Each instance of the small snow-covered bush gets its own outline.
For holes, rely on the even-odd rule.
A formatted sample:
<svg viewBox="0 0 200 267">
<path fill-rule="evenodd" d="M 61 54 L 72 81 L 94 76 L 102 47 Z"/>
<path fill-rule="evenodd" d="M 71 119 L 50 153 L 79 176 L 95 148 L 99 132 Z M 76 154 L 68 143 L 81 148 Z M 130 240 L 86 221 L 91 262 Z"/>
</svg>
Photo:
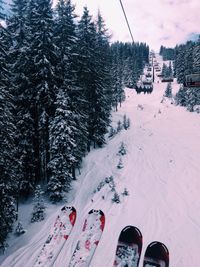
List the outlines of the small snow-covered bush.
<svg viewBox="0 0 200 267">
<path fill-rule="evenodd" d="M 63 186 L 61 182 L 55 177 L 52 177 L 48 183 L 47 192 L 48 190 L 50 200 L 54 203 L 61 201 L 63 198 Z"/>
<path fill-rule="evenodd" d="M 200 113 L 200 105 L 195 105 L 193 108 L 194 112 Z"/>
<path fill-rule="evenodd" d="M 118 154 L 123 156 L 124 155 L 126 154 L 126 150 L 125 145 L 122 141 L 119 149 Z"/>
<path fill-rule="evenodd" d="M 128 196 L 129 194 L 128 190 L 126 189 L 128 188 L 124 188 L 124 190 L 122 194 L 124 196 Z"/>
<path fill-rule="evenodd" d="M 126 124 L 127 129 L 131 128 L 130 127 L 130 122 L 131 124 L 130 119 L 131 118 L 128 118 Z"/>
<path fill-rule="evenodd" d="M 171 98 L 172 96 L 172 86 L 170 81 L 167 85 L 164 95 L 166 97 Z"/>
<path fill-rule="evenodd" d="M 43 197 L 43 193 L 45 193 L 41 190 L 41 186 L 39 185 L 38 185 L 35 190 L 34 204 L 33 211 L 32 215 L 31 222 L 38 222 L 44 220 L 44 215 L 45 207 Z"/>
<path fill-rule="evenodd" d="M 122 169 L 124 166 L 123 165 L 122 158 L 120 156 L 119 162 L 117 166 L 118 169 Z"/>
<path fill-rule="evenodd" d="M 120 197 L 118 193 L 116 192 L 115 191 L 113 198 L 112 197 L 112 202 L 119 204 L 120 202 Z"/>
<path fill-rule="evenodd" d="M 140 104 L 138 104 L 137 109 L 139 110 L 143 110 L 145 108 Z"/>
<path fill-rule="evenodd" d="M 107 183 L 111 189 L 111 192 L 113 187 L 114 189 L 115 185 L 113 176 L 109 176 L 111 177 L 107 177 L 102 181 L 101 181 L 97 187 L 93 192 L 94 193 L 99 192 Z"/>
<path fill-rule="evenodd" d="M 111 126 L 108 137 L 110 138 L 114 137 L 117 133 L 117 131 Z"/>
<path fill-rule="evenodd" d="M 123 117 L 123 126 L 126 131 L 130 126 L 130 119 L 126 117 L 126 113 Z"/>
<path fill-rule="evenodd" d="M 122 124 L 120 120 L 119 120 L 117 124 L 117 132 L 120 132 L 122 129 Z"/>
<path fill-rule="evenodd" d="M 17 226 L 15 230 L 15 234 L 19 236 L 20 235 L 25 233 L 26 231 L 23 226 L 21 222 L 18 222 Z"/>
</svg>

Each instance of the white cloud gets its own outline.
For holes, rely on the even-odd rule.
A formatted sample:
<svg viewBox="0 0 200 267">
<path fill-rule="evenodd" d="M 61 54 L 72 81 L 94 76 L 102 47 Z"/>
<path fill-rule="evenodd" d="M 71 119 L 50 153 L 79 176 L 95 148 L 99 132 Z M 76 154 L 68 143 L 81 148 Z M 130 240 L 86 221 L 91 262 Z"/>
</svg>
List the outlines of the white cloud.
<svg viewBox="0 0 200 267">
<path fill-rule="evenodd" d="M 145 42 L 155 49 L 159 49 L 161 44 L 171 47 L 175 46 L 178 43 L 184 42 L 191 33 L 199 33 L 200 19 L 199 13 L 200 7 L 200 0 L 144 0 L 140 1 L 136 0 L 122 0 L 132 30 L 133 36 L 135 41 L 140 41 Z M 131 41 L 127 26 L 121 8 L 119 0 L 71 0 L 76 6 L 76 13 L 80 15 L 82 14 L 83 6 L 87 6 L 91 14 L 95 16 L 99 7 L 107 26 L 113 35 L 112 40 Z"/>
</svg>

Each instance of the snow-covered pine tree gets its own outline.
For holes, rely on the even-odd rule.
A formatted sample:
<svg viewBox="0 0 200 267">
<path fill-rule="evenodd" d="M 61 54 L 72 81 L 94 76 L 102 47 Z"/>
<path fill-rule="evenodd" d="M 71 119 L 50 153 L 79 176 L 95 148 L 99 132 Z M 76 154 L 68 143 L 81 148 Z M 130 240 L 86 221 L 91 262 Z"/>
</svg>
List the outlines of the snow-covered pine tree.
<svg viewBox="0 0 200 267">
<path fill-rule="evenodd" d="M 112 65 L 111 69 L 112 81 L 112 95 L 113 95 L 112 99 L 112 103 L 115 108 L 116 112 L 117 111 L 119 103 L 121 107 L 121 104 L 125 97 L 124 93 L 123 76 L 123 67 L 122 52 L 123 46 L 122 44 L 117 42 L 112 45 L 111 46 L 111 51 Z"/>
<path fill-rule="evenodd" d="M 193 57 L 194 43 L 195 42 L 189 41 L 185 44 L 186 48 L 184 56 L 184 71 L 185 69 L 184 74 L 185 76 L 189 74 L 192 74 L 193 72 L 193 59 L 194 61 Z"/>
<path fill-rule="evenodd" d="M 13 119 L 14 114 L 13 103 L 12 87 L 12 83 L 10 79 L 11 75 L 9 67 L 9 58 L 8 53 L 10 42 L 9 43 L 10 37 L 8 31 L 2 27 L 0 27 L 0 140 L 1 138 L 0 145 L 0 208 L 1 206 L 0 215 L 0 245 L 3 249 L 5 248 L 6 238 L 9 232 L 12 228 L 12 224 L 16 218 L 15 206 L 15 202 L 14 198 L 16 191 L 16 177 L 17 169 L 18 165 L 15 158 L 16 154 L 15 133 L 16 133 L 15 122 Z"/>
<path fill-rule="evenodd" d="M 164 63 L 163 62 L 162 71 L 162 75 L 164 78 L 168 78 L 168 68 L 166 64 Z"/>
<path fill-rule="evenodd" d="M 42 190 L 40 185 L 37 185 L 35 190 L 34 203 L 32 215 L 31 222 L 38 222 L 44 220 L 45 208 L 44 202 L 43 195 L 44 192 Z"/>
<path fill-rule="evenodd" d="M 94 23 L 92 22 L 92 18 L 89 13 L 88 9 L 85 7 L 83 11 L 83 14 L 78 24 L 77 33 L 78 55 L 77 64 L 77 68 L 78 82 L 82 89 L 79 96 L 81 100 L 79 107 L 79 111 L 82 116 L 82 122 L 87 132 L 87 150 L 90 151 L 91 142 L 92 142 L 93 131 L 92 126 L 93 128 L 94 114 L 93 103 L 95 91 L 95 56 L 96 36 L 96 32 Z"/>
<path fill-rule="evenodd" d="M 164 96 L 170 98 L 172 97 L 172 86 L 170 81 L 168 84 L 167 82 L 167 86 L 165 91 Z"/>
<path fill-rule="evenodd" d="M 8 184 L 12 187 L 12 181 L 14 178 L 15 170 L 16 172 L 15 159 L 12 157 L 16 155 L 15 154 L 16 147 L 15 146 L 15 132 L 16 134 L 15 122 L 13 118 L 14 114 L 13 105 L 13 97 L 11 89 L 12 85 L 10 78 L 11 74 L 9 70 L 9 59 L 8 54 L 9 44 L 8 40 L 9 38 L 7 30 L 2 27 L 0 29 L 0 135 L 1 139 L 0 146 L 0 168 L 1 178 L 0 182 L 4 182 Z M 14 168 L 10 168 L 11 165 Z"/>
<path fill-rule="evenodd" d="M 15 234 L 19 236 L 20 235 L 24 234 L 26 231 L 23 226 L 21 222 L 19 221 L 15 229 Z"/>
<path fill-rule="evenodd" d="M 78 25 L 78 60 L 77 64 L 78 70 L 79 83 L 83 89 L 81 97 L 84 104 L 79 107 L 80 113 L 85 115 L 85 125 L 87 129 L 88 135 L 88 143 L 87 148 L 89 152 L 91 143 L 101 145 L 104 143 L 104 138 L 102 132 L 105 133 L 106 130 L 105 127 L 108 123 L 109 114 L 107 114 L 106 100 L 104 95 L 105 91 L 108 87 L 107 82 L 105 77 L 107 88 L 105 88 L 105 83 L 101 80 L 103 80 L 102 75 L 107 75 L 102 68 L 102 59 L 98 63 L 99 58 L 99 54 L 98 49 L 103 48 L 104 44 L 100 38 L 103 38 L 102 33 L 99 32 L 99 41 L 97 41 L 97 31 L 87 8 L 85 6 L 84 12 Z M 106 41 L 104 45 L 108 46 Z M 101 127 L 98 130 L 98 124 Z M 98 30 L 103 31 L 103 28 Z M 100 73 L 97 72 L 100 70 Z M 103 113 L 106 112 L 106 115 Z"/>
<path fill-rule="evenodd" d="M 50 180 L 48 184 L 48 190 L 50 194 L 50 198 L 53 202 L 60 201 L 63 197 L 63 192 L 69 192 L 72 178 L 71 170 L 73 165 L 75 167 L 76 159 L 73 152 L 76 146 L 76 143 L 74 139 L 74 131 L 76 131 L 76 124 L 73 119 L 73 115 L 69 108 L 69 99 L 66 93 L 60 89 L 57 97 L 56 106 L 57 106 L 55 114 L 50 126 L 50 153 L 51 157 L 49 162 Z"/>
<path fill-rule="evenodd" d="M 119 204 L 120 202 L 120 196 L 119 195 L 115 190 L 114 195 L 112 199 L 112 202 Z"/>
<path fill-rule="evenodd" d="M 109 133 L 109 138 L 111 138 L 116 135 L 116 130 L 111 126 Z"/>
<path fill-rule="evenodd" d="M 129 127 L 130 125 L 130 119 L 126 117 L 126 113 L 123 117 L 123 127 L 126 131 Z"/>
<path fill-rule="evenodd" d="M 74 13 L 75 6 L 71 4 L 71 0 L 59 0 L 57 4 L 56 9 L 54 37 L 55 43 L 58 48 L 58 52 L 57 52 L 59 59 L 59 79 L 61 84 L 67 80 L 67 85 L 75 83 L 76 76 L 76 72 L 75 63 L 77 57 L 76 48 L 77 44 L 76 31 L 75 19 L 76 15 Z"/>
<path fill-rule="evenodd" d="M 104 136 L 107 131 L 107 128 L 110 123 L 111 101 L 111 89 L 110 91 L 111 85 L 110 65 L 109 44 L 109 39 L 105 25 L 104 21 L 99 11 L 96 23 L 96 48 L 95 59 L 96 65 L 95 63 L 96 71 L 95 69 L 96 75 L 96 89 L 94 103 L 94 113 L 95 113 L 93 125 L 93 139 L 94 145 L 102 146 L 105 142 L 105 138 Z"/>
<path fill-rule="evenodd" d="M 54 35 L 55 43 L 58 48 L 58 52 L 59 62 L 57 66 L 59 70 L 59 87 L 62 87 L 63 92 L 67 93 L 68 97 L 68 110 L 72 111 L 70 115 L 74 117 L 70 119 L 74 121 L 74 131 L 73 139 L 75 140 L 76 146 L 73 150 L 73 155 L 76 159 L 72 168 L 72 173 L 74 180 L 76 177 L 75 172 L 75 168 L 78 167 L 82 159 L 86 152 L 87 136 L 86 129 L 85 129 L 83 116 L 80 112 L 80 107 L 84 105 L 81 95 L 82 89 L 78 82 L 77 67 L 77 58 L 78 54 L 77 49 L 77 44 L 76 27 L 74 9 L 76 8 L 72 5 L 71 0 L 65 1 L 61 0 L 57 2 L 56 10 L 56 14 Z"/>
<path fill-rule="evenodd" d="M 179 90 L 175 96 L 175 100 L 176 104 L 182 106 L 186 106 L 186 90 L 182 85 Z"/>
<path fill-rule="evenodd" d="M 120 120 L 119 120 L 117 124 L 117 132 L 120 132 L 122 129 L 122 124 Z"/>
<path fill-rule="evenodd" d="M 127 188 L 124 188 L 124 191 L 122 193 L 123 196 L 128 196 L 129 194 L 129 190 L 128 192 Z"/>
<path fill-rule="evenodd" d="M 0 0 L 0 20 L 3 20 L 5 17 L 3 6 L 3 2 L 4 4 L 3 0 Z M 1 26 L 0 25 L 0 27 L 1 27 Z"/>
<path fill-rule="evenodd" d="M 124 51 L 123 52 L 124 68 L 123 73 L 123 82 L 127 87 L 134 88 L 138 79 L 138 77 L 141 71 L 138 66 L 139 62 L 137 62 L 142 60 L 140 58 L 138 61 L 139 55 L 137 55 L 136 50 L 135 44 L 125 44 L 123 48 Z"/>
<path fill-rule="evenodd" d="M 121 142 L 119 149 L 118 154 L 124 156 L 122 155 L 126 155 L 126 150 L 124 142 Z"/>
<path fill-rule="evenodd" d="M 12 188 L 7 185 L 6 185 L 5 181 L 2 181 L 2 176 L 0 179 L 0 208 L 1 206 L 0 213 L 0 229 L 1 227 L 0 236 L 0 248 L 4 250 L 5 250 L 6 246 L 7 246 L 6 241 L 7 236 L 8 234 L 12 229 L 13 224 L 16 219 L 15 202 L 13 197 L 12 196 Z M 2 166 L 0 166 L 2 172 Z"/>
<path fill-rule="evenodd" d="M 127 123 L 126 124 L 128 130 L 130 127 L 131 121 L 130 123 L 130 118 L 127 118 Z"/>
<path fill-rule="evenodd" d="M 55 107 L 56 95 L 58 91 L 58 72 L 57 65 L 59 61 L 57 53 L 57 49 L 54 42 L 53 33 L 54 26 L 52 6 L 52 0 L 30 0 L 29 2 L 27 15 L 29 32 L 28 38 L 29 46 L 29 61 L 30 66 L 29 83 L 29 89 L 34 92 L 34 123 L 35 133 L 37 133 L 37 138 L 36 142 L 37 146 L 36 156 L 39 173 L 38 174 L 37 181 L 44 180 L 42 181 L 49 182 L 49 174 L 47 168 L 48 163 L 50 159 L 49 146 L 49 124 L 55 112 Z"/>
<path fill-rule="evenodd" d="M 186 102 L 187 108 L 188 110 L 193 112 L 194 111 L 194 107 L 197 105 L 200 105 L 200 92 L 199 88 L 193 87 L 189 88 L 188 87 L 187 94 L 187 98 Z"/>
<path fill-rule="evenodd" d="M 185 52 L 185 46 L 183 45 L 179 45 L 181 46 L 176 47 L 175 52 L 176 50 L 175 63 L 175 71 L 178 83 L 183 83 L 185 80 L 185 62 L 184 58 Z"/>
<path fill-rule="evenodd" d="M 7 19 L 7 29 L 12 39 L 12 43 L 9 50 L 9 64 L 12 75 L 12 89 L 14 97 L 15 117 L 15 121 L 17 129 L 16 137 L 17 149 L 17 160 L 19 164 L 16 174 L 18 178 L 17 186 L 20 193 L 27 196 L 32 190 L 34 184 L 39 174 L 36 159 L 36 142 L 38 134 L 34 130 L 34 120 L 35 108 L 33 96 L 33 90 L 31 90 L 29 82 L 30 70 L 30 55 L 29 44 L 27 39 L 28 35 L 27 14 L 27 0 L 14 0 L 11 6 L 12 10 L 12 16 Z"/>
<path fill-rule="evenodd" d="M 124 167 L 123 164 L 122 158 L 120 156 L 119 161 L 117 167 L 118 169 L 122 169 Z"/>
<path fill-rule="evenodd" d="M 193 67 L 194 73 L 200 73 L 200 35 L 199 38 L 194 47 L 193 52 Z"/>
</svg>

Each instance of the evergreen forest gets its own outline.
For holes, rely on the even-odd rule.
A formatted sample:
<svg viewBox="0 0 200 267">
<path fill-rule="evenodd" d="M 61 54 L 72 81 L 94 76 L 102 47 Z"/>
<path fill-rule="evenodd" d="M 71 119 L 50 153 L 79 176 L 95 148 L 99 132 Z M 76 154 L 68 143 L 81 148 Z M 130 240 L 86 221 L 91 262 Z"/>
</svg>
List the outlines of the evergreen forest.
<svg viewBox="0 0 200 267">
<path fill-rule="evenodd" d="M 184 85 L 186 81 L 186 76 L 190 74 L 199 74 L 200 76 L 200 36 L 199 38 L 196 42 L 192 41 L 189 41 L 185 44 L 177 45 L 175 48 L 174 71 L 177 78 L 177 82 L 181 84 L 182 84 L 179 91 L 176 96 L 176 102 L 178 105 L 185 106 L 189 111 L 193 111 L 196 109 L 197 112 L 200 112 L 200 88 L 198 87 L 188 87 L 184 86 Z"/>
<path fill-rule="evenodd" d="M 149 48 L 145 43 L 110 43 L 110 37 L 103 18 L 99 11 L 96 18 L 91 17 L 89 10 L 85 6 L 82 16 L 78 17 L 75 12 L 75 8 L 71 0 L 59 0 L 54 10 L 50 0 L 13 0 L 11 14 L 0 26 L 0 170 L 0 229 L 0 247 L 4 246 L 8 234 L 12 228 L 13 223 L 17 218 L 18 206 L 20 199 L 26 199 L 33 195 L 38 185 L 42 187 L 52 202 L 61 201 L 70 190 L 72 180 L 76 179 L 77 170 L 81 168 L 82 159 L 92 148 L 101 147 L 106 143 L 105 135 L 109 128 L 111 111 L 117 109 L 124 99 L 124 86 L 133 87 L 142 71 L 144 65 L 148 62 Z M 0 18 L 5 19 L 2 0 L 0 1 Z"/>
</svg>

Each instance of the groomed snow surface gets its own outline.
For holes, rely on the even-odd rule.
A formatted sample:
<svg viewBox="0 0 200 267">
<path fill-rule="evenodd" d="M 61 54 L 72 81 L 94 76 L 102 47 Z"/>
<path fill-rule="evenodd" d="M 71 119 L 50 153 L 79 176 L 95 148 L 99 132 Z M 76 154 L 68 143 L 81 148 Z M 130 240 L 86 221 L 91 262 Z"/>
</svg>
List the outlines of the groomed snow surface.
<svg viewBox="0 0 200 267">
<path fill-rule="evenodd" d="M 101 209 L 104 213 L 106 218 L 104 231 L 89 267 L 113 267 L 117 242 L 120 232 L 126 225 L 133 225 L 139 228 L 143 236 L 143 248 L 139 267 L 143 267 L 143 258 L 146 247 L 151 242 L 156 240 L 164 243 L 169 249 L 171 267 L 199 267 L 200 257 L 199 249 L 200 245 L 200 120 L 199 114 L 187 112 L 185 108 L 172 105 L 170 100 L 161 101 L 167 85 L 156 80 L 154 84 L 154 90 L 152 94 L 136 94 L 135 90 L 126 89 L 126 100 L 118 112 L 113 112 L 113 125 L 116 129 L 118 120 L 123 121 L 124 113 L 131 121 L 130 129 L 123 130 L 107 142 L 103 148 L 92 150 L 83 161 L 81 173 L 73 184 L 73 188 L 67 204 L 75 207 L 77 211 L 77 219 L 70 236 L 53 265 L 59 267 L 67 266 L 73 253 L 85 219 L 89 210 L 94 209 Z M 9 240 L 10 246 L 3 257 L 1 256 L 2 267 L 27 267 L 32 266 L 43 245 L 49 233 L 50 228 L 54 221 L 61 207 L 48 204 L 46 220 L 42 222 L 31 224 L 26 233 L 20 237 Z M 120 195 L 121 204 L 111 202 L 113 195 L 108 185 L 103 186 L 100 191 L 94 192 L 100 182 L 109 176 L 113 176 L 117 191 Z M 118 169 L 119 158 L 118 151 L 122 141 L 126 145 L 127 154 L 122 157 L 123 168 Z M 125 187 L 129 192 L 129 196 L 122 196 Z M 174 83 L 172 87 L 176 91 L 178 86 Z"/>
</svg>

